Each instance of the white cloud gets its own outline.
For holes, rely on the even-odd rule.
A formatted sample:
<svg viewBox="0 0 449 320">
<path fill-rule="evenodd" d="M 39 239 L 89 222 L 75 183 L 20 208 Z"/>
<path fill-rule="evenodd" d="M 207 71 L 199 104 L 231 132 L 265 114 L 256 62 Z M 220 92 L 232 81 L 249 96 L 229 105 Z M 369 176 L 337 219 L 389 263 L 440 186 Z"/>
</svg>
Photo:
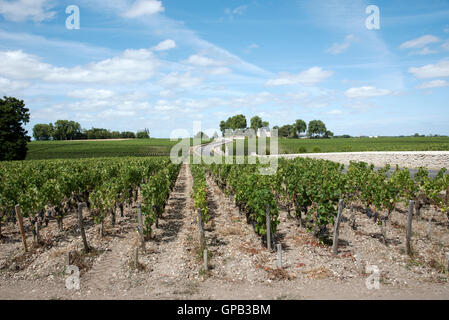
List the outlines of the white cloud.
<svg viewBox="0 0 449 320">
<path fill-rule="evenodd" d="M 7 20 L 16 22 L 20 22 L 25 21 L 29 19 L 35 22 L 41 22 L 50 19 L 55 16 L 56 12 L 50 11 L 53 6 L 52 3 L 54 1 L 44 0 L 20 0 L 12 1 L 0 0 L 0 14 Z"/>
<path fill-rule="evenodd" d="M 162 5 L 162 1 L 152 0 L 136 0 L 130 9 L 123 14 L 123 16 L 129 18 L 133 18 L 148 15 L 153 15 L 157 13 L 162 12 L 165 10 Z"/>
<path fill-rule="evenodd" d="M 344 112 L 342 110 L 334 109 L 333 110 L 326 112 L 325 113 L 325 114 L 330 115 L 342 115 Z"/>
<path fill-rule="evenodd" d="M 232 70 L 226 67 L 221 67 L 213 69 L 209 71 L 208 70 L 208 74 L 213 75 L 224 75 L 232 73 Z"/>
<path fill-rule="evenodd" d="M 413 55 L 414 54 L 421 55 L 425 55 L 437 53 L 438 52 L 434 50 L 430 50 L 428 47 L 424 47 L 424 48 L 418 51 L 414 51 L 410 53 Z"/>
<path fill-rule="evenodd" d="M 151 51 L 144 49 L 138 50 L 126 50 L 119 56 L 83 66 L 78 66 L 71 68 L 66 68 L 56 67 L 40 61 L 39 57 L 25 53 L 21 50 L 15 51 L 0 51 L 0 74 L 13 79 L 39 79 L 50 82 L 67 83 L 117 83 L 136 82 L 146 80 L 153 76 L 159 63 Z"/>
<path fill-rule="evenodd" d="M 339 54 L 347 50 L 350 46 L 356 39 L 354 36 L 355 35 L 349 34 L 351 35 L 346 36 L 344 42 L 340 43 L 334 43 L 330 48 L 326 50 L 326 53 L 335 54 L 333 55 Z"/>
<path fill-rule="evenodd" d="M 444 80 L 431 80 L 433 81 L 425 82 L 415 88 L 422 89 L 438 88 L 445 87 L 449 86 L 449 82 L 448 82 Z"/>
<path fill-rule="evenodd" d="M 320 67 L 313 67 L 300 73 L 296 75 L 285 72 L 280 73 L 276 79 L 271 79 L 265 83 L 268 86 L 273 86 L 292 85 L 296 84 L 309 85 L 314 85 L 325 80 L 333 75 L 333 71 L 328 71 L 324 70 Z"/>
<path fill-rule="evenodd" d="M 229 15 L 231 18 L 232 19 L 234 15 L 243 15 L 246 10 L 248 7 L 248 5 L 242 5 L 233 9 L 227 8 L 225 10 L 225 14 Z"/>
<path fill-rule="evenodd" d="M 166 40 L 161 42 L 156 46 L 152 49 L 155 51 L 164 51 L 176 48 L 176 44 L 174 40 L 168 39 Z"/>
<path fill-rule="evenodd" d="M 14 92 L 28 88 L 30 85 L 29 83 L 25 82 L 16 81 L 12 81 L 8 79 L 0 77 L 0 94 L 3 95 L 9 95 L 9 93 Z"/>
<path fill-rule="evenodd" d="M 420 67 L 413 67 L 409 68 L 409 72 L 413 74 L 415 77 L 420 78 L 427 78 L 444 77 L 448 77 L 449 75 L 449 60 L 443 60 L 435 64 L 430 64 Z"/>
<path fill-rule="evenodd" d="M 449 50 L 449 40 L 445 42 L 440 46 L 444 49 L 447 50 Z"/>
<path fill-rule="evenodd" d="M 67 94 L 68 97 L 82 99 L 96 100 L 101 99 L 107 99 L 112 97 L 116 94 L 113 91 L 100 89 L 94 89 L 88 88 L 90 89 L 76 90 L 72 91 L 68 93 Z"/>
<path fill-rule="evenodd" d="M 201 67 L 218 66 L 220 66 L 224 64 L 224 62 L 218 61 L 208 57 L 194 54 L 196 55 L 192 55 L 186 60 L 184 62 L 189 64 Z"/>
<path fill-rule="evenodd" d="M 189 72 L 182 74 L 181 74 L 177 72 L 172 72 L 159 81 L 159 84 L 165 87 L 178 88 L 189 88 L 197 86 L 202 82 L 202 78 L 196 78 L 191 76 Z"/>
<path fill-rule="evenodd" d="M 429 44 L 438 42 L 442 41 L 437 37 L 432 35 L 425 35 L 418 38 L 404 42 L 400 46 L 401 49 L 420 48 L 424 47 Z"/>
<path fill-rule="evenodd" d="M 388 95 L 392 93 L 390 90 L 385 89 L 381 89 L 370 86 L 362 86 L 364 87 L 355 88 L 351 88 L 346 91 L 345 94 L 348 98 L 363 98 Z"/>
</svg>

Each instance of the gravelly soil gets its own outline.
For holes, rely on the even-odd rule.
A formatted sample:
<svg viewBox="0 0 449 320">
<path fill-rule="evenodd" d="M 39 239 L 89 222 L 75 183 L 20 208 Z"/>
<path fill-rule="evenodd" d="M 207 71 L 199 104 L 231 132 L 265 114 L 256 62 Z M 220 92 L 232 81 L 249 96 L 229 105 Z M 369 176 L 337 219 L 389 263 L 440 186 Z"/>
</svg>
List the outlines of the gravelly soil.
<svg viewBox="0 0 449 320">
<path fill-rule="evenodd" d="M 88 243 L 95 249 L 93 254 L 77 262 L 81 267 L 80 290 L 67 290 L 65 284 L 66 252 L 71 251 L 75 257 L 81 251 L 82 243 L 77 229 L 75 216 L 71 215 L 64 219 L 65 230 L 61 235 L 57 230 L 56 221 L 52 221 L 49 227 L 42 230 L 42 237 L 48 245 L 34 250 L 29 254 L 24 256 L 18 232 L 10 225 L 3 229 L 5 237 L 0 245 L 0 299 L 421 299 L 449 299 L 449 287 L 445 254 L 449 250 L 448 219 L 431 208 L 424 208 L 414 220 L 413 248 L 416 253 L 412 260 L 403 253 L 406 218 L 406 208 L 401 206 L 393 214 L 387 228 L 387 245 L 383 244 L 379 227 L 359 208 L 355 206 L 355 230 L 351 216 L 351 207 L 344 210 L 340 233 L 339 256 L 333 256 L 329 246 L 324 245 L 298 225 L 296 218 L 289 217 L 283 208 L 280 213 L 280 223 L 274 242 L 282 244 L 283 269 L 276 268 L 276 253 L 268 251 L 233 202 L 208 178 L 208 197 L 211 219 L 205 227 L 207 244 L 210 251 L 210 271 L 204 272 L 199 252 L 198 229 L 191 196 L 193 182 L 189 167 L 183 166 L 162 218 L 153 232 L 153 238 L 147 242 L 145 251 L 140 250 L 138 269 L 133 264 L 135 250 L 139 245 L 134 207 L 125 207 L 125 217 L 118 217 L 116 227 L 106 224 L 106 237 L 100 238 L 98 229 L 84 211 Z M 361 265 L 376 265 L 380 271 L 380 289 L 370 290 L 365 285 L 371 274 L 362 274 L 354 257 L 357 252 L 361 256 Z M 432 240 L 427 239 L 427 221 L 432 216 Z"/>
</svg>

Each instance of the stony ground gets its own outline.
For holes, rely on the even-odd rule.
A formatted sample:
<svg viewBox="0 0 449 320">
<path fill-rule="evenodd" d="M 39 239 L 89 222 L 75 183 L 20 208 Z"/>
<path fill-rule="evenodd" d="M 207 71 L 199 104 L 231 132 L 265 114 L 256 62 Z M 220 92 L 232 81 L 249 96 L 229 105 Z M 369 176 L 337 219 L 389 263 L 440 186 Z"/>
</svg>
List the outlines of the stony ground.
<svg viewBox="0 0 449 320">
<path fill-rule="evenodd" d="M 392 215 L 386 229 L 386 243 L 383 242 L 381 229 L 359 206 L 344 209 L 340 233 L 339 254 L 333 257 L 329 245 L 324 245 L 299 225 L 298 220 L 289 216 L 286 208 L 281 207 L 279 228 L 274 240 L 282 245 L 282 268 L 278 268 L 276 251 L 269 252 L 230 198 L 208 177 L 208 197 L 211 219 L 205 226 L 206 241 L 209 249 L 209 270 L 205 271 L 199 247 L 197 222 L 190 195 L 192 191 L 192 177 L 188 166 L 183 166 L 163 216 L 144 250 L 138 248 L 138 265 L 134 265 L 136 249 L 139 245 L 134 204 L 126 207 L 124 217 L 118 216 L 116 227 L 106 224 L 106 236 L 101 238 L 97 227 L 85 209 L 84 218 L 89 245 L 95 249 L 88 255 L 82 255 L 82 244 L 74 213 L 64 219 L 64 232 L 59 232 L 55 221 L 41 231 L 42 244 L 33 246 L 28 254 L 24 254 L 18 230 L 10 224 L 3 228 L 0 249 L 0 299 L 449 299 L 449 289 L 446 254 L 449 250 L 448 220 L 445 216 L 428 207 L 423 208 L 420 215 L 414 218 L 413 257 L 404 254 L 406 208 L 400 205 Z M 71 252 L 71 263 L 80 268 L 80 290 L 66 289 L 67 252 Z M 375 266 L 379 271 L 379 289 L 367 289 L 375 275 L 366 266 Z M 431 222 L 431 235 L 427 237 L 429 217 Z M 31 245 L 33 238 L 29 237 L 27 242 Z"/>
<path fill-rule="evenodd" d="M 348 165 L 351 161 L 371 163 L 378 167 L 382 167 L 389 164 L 394 168 L 397 164 L 399 167 L 414 168 L 425 167 L 429 169 L 438 170 L 442 168 L 446 168 L 449 170 L 449 151 L 405 151 L 403 152 L 353 152 L 331 153 L 301 154 L 279 155 L 282 157 L 288 158 L 303 157 L 309 157 L 319 159 L 330 160 Z"/>
</svg>

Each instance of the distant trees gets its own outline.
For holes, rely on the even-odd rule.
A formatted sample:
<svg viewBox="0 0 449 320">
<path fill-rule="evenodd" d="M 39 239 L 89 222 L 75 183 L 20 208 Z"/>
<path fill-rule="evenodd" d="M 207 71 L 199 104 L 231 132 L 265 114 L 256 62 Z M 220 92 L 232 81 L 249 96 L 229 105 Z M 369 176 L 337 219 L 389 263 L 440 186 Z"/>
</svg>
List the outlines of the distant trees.
<svg viewBox="0 0 449 320">
<path fill-rule="evenodd" d="M 63 140 L 106 139 L 135 139 L 136 135 L 134 132 L 124 131 L 125 132 L 111 131 L 107 129 L 101 128 L 82 129 L 80 124 L 78 122 L 66 120 L 59 120 L 52 124 L 36 124 L 33 128 L 33 136 L 36 141 L 57 140 Z M 149 130 L 145 129 L 140 135 L 141 138 L 149 138 Z"/>
<path fill-rule="evenodd" d="M 204 132 L 201 131 L 197 133 L 194 137 L 194 138 L 204 140 L 209 140 L 209 136 L 204 133 Z"/>
<path fill-rule="evenodd" d="M 250 128 L 252 128 L 256 133 L 258 130 L 258 129 L 266 127 L 269 127 L 269 122 L 265 121 L 261 121 L 263 120 L 258 116 L 254 116 L 250 121 Z"/>
<path fill-rule="evenodd" d="M 146 129 L 143 131 L 138 131 L 136 136 L 138 140 L 139 139 L 150 139 L 150 136 L 149 131 L 150 130 Z"/>
<path fill-rule="evenodd" d="M 221 121 L 220 124 L 220 130 L 224 136 L 225 131 L 228 129 L 236 130 L 239 129 L 246 129 L 247 127 L 247 121 L 245 116 L 241 114 L 229 118 L 225 121 Z"/>
<path fill-rule="evenodd" d="M 29 122 L 30 118 L 29 109 L 25 107 L 24 101 L 11 97 L 4 97 L 4 99 L 0 99 L 0 161 L 19 160 L 25 159 L 28 150 L 27 148 L 27 144 L 30 140 L 30 136 L 27 136 L 27 132 L 24 128 L 23 125 Z"/>
<path fill-rule="evenodd" d="M 82 133 L 81 125 L 78 122 L 66 120 L 59 120 L 55 122 L 52 135 L 55 141 L 56 140 L 74 140 L 81 139 L 83 138 Z"/>
<path fill-rule="evenodd" d="M 35 140 L 40 141 L 46 141 L 51 139 L 53 134 L 54 129 L 52 124 L 38 124 L 34 126 L 33 131 L 33 136 Z"/>
<path fill-rule="evenodd" d="M 320 120 L 313 120 L 309 122 L 308 129 L 308 133 L 309 137 L 313 138 L 320 137 L 325 135 L 327 130 L 325 124 Z"/>
<path fill-rule="evenodd" d="M 293 125 L 296 132 L 298 136 L 302 133 L 305 133 L 307 128 L 307 126 L 306 122 L 300 119 L 296 120 L 296 121 L 294 125 Z"/>
<path fill-rule="evenodd" d="M 280 136 L 286 138 L 298 138 L 295 128 L 293 125 L 284 125 L 278 129 L 278 136 Z"/>
</svg>

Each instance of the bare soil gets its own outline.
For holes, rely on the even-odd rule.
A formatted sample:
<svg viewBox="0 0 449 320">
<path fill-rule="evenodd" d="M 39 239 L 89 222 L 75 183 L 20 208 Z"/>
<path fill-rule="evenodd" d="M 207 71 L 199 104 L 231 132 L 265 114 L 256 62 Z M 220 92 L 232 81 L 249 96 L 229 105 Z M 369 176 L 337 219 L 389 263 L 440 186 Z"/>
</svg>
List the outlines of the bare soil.
<svg viewBox="0 0 449 320">
<path fill-rule="evenodd" d="M 28 230 L 29 253 L 24 254 L 17 226 L 11 224 L 3 225 L 0 246 L 0 299 L 273 299 L 449 299 L 448 266 L 449 238 L 447 217 L 429 207 L 424 207 L 413 222 L 413 254 L 410 258 L 404 253 L 407 210 L 402 204 L 392 214 L 387 226 L 387 237 L 384 245 L 380 228 L 358 205 L 344 209 L 340 231 L 339 252 L 337 256 L 332 255 L 330 246 L 324 244 L 300 226 L 297 219 L 289 216 L 286 209 L 282 208 L 279 217 L 280 222 L 274 241 L 282 245 L 282 268 L 277 267 L 276 252 L 267 250 L 261 239 L 229 197 L 208 177 L 208 199 L 211 219 L 205 226 L 206 241 L 209 251 L 209 270 L 204 270 L 199 244 L 199 234 L 191 196 L 193 180 L 188 165 L 183 165 L 163 216 L 144 250 L 139 249 L 138 265 L 134 264 L 136 250 L 139 246 L 135 208 L 127 205 L 124 217 L 118 216 L 115 228 L 107 220 L 105 237 L 100 237 L 98 227 L 85 209 L 84 216 L 87 239 L 93 250 L 88 254 L 83 253 L 81 239 L 74 212 L 64 219 L 64 232 L 59 232 L 55 221 L 51 221 L 48 227 L 41 230 L 41 244 L 32 246 L 33 238 Z M 66 283 L 67 252 L 71 252 L 72 262 L 80 268 L 80 290 L 67 290 Z M 374 275 L 365 266 L 376 266 L 379 271 L 379 289 L 369 289 L 366 284 Z M 431 239 L 427 238 L 428 219 L 431 218 Z M 361 258 L 358 264 L 356 254 Z"/>
</svg>

